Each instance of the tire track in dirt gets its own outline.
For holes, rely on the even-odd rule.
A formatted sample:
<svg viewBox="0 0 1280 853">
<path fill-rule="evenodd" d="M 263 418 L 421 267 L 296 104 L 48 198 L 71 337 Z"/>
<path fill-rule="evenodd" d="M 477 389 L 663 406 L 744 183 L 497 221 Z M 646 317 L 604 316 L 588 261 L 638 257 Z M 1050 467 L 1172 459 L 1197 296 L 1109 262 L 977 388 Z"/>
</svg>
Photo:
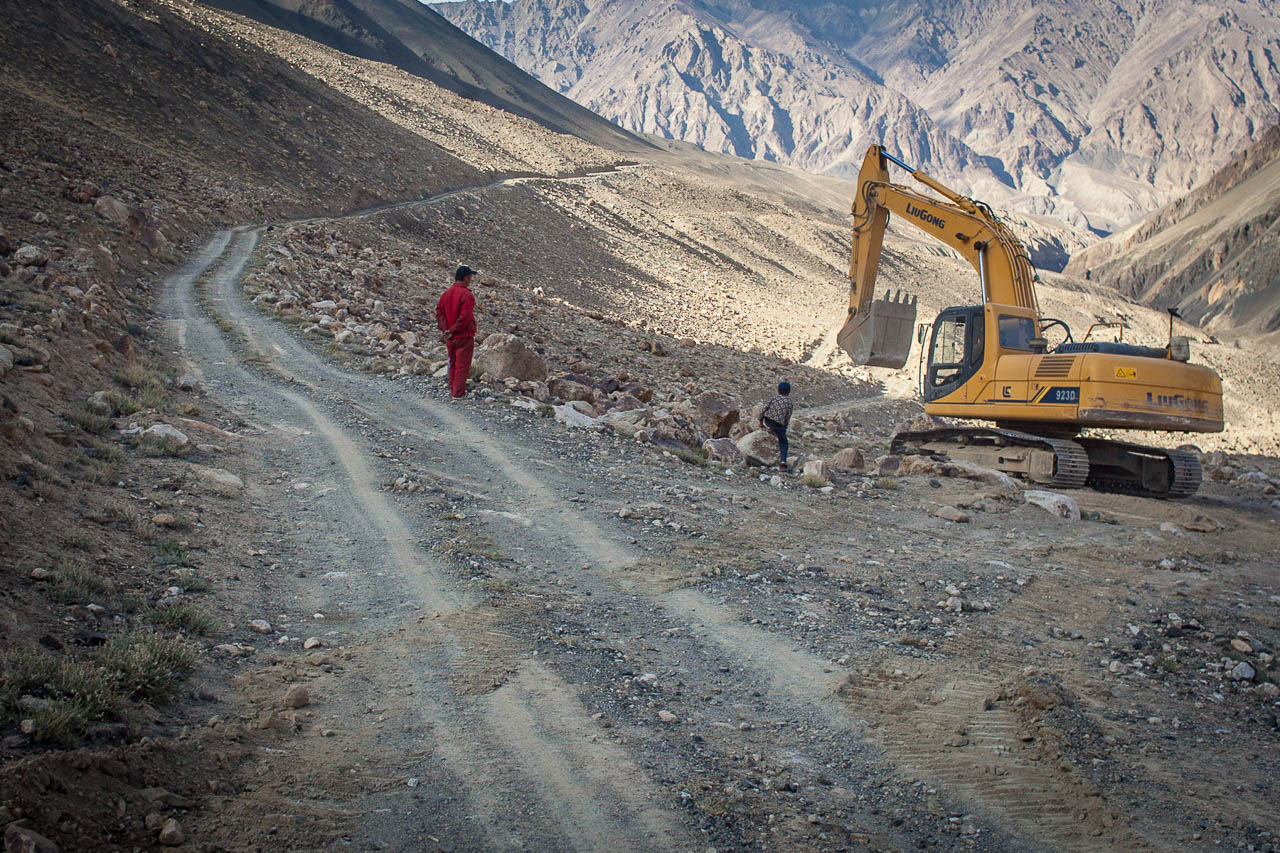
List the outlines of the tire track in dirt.
<svg viewBox="0 0 1280 853">
<path fill-rule="evenodd" d="M 521 502 L 508 508 L 519 513 L 535 509 L 538 520 L 531 531 L 563 554 L 576 551 L 597 583 L 591 587 L 596 595 L 609 596 L 608 585 L 652 599 L 672 618 L 686 623 L 699 638 L 746 667 L 790 706 L 795 719 L 815 719 L 829 729 L 864 738 L 868 732 L 836 697 L 845 677 L 824 660 L 740 622 L 731 610 L 693 589 L 669 589 L 669 584 L 653 583 L 626 572 L 642 559 L 561 500 L 551 488 L 513 459 L 501 443 L 476 428 L 476 422 L 447 405 L 416 397 L 406 401 L 398 388 L 373 393 L 368 380 L 343 372 L 284 331 L 278 323 L 247 305 L 236 277 L 222 277 L 216 295 L 259 352 L 263 342 L 290 365 L 289 379 L 319 395 L 339 389 L 344 401 L 370 419 L 406 433 L 431 446 L 451 445 L 453 455 L 478 454 L 501 477 L 513 486 Z M 1055 820 L 1042 821 L 1039 815 L 1029 812 L 1015 816 L 1014 825 L 1034 826 L 1036 832 L 1065 840 Z M 882 740 L 896 760 L 935 759 L 935 753 L 906 752 L 907 741 Z M 964 774 L 955 775 L 946 788 L 985 806 L 984 789 L 963 786 Z M 439 425 L 429 431 L 415 426 L 415 414 Z"/>
<path fill-rule="evenodd" d="M 1082 773 L 1057 754 L 1049 732 L 1036 730 L 1028 719 L 1053 699 L 1041 695 L 1025 671 L 1025 661 L 992 633 L 1044 634 L 1047 626 L 1061 625 L 1071 603 L 1092 599 L 1095 588 L 1105 588 L 1084 569 L 1085 579 L 1055 578 L 1051 584 L 1042 580 L 941 647 L 945 659 L 934 661 L 913 657 L 889 657 L 868 678 L 853 674 L 841 694 L 850 707 L 869 718 L 889 750 L 911 771 L 957 794 L 997 822 L 1035 826 L 1038 840 L 1061 850 L 1148 850 L 1156 848 L 1132 833 Z M 1075 627 L 1093 634 L 1092 618 L 1107 610 L 1097 607 L 1090 613 L 1074 613 Z"/>
<path fill-rule="evenodd" d="M 491 847 L 508 847 L 514 837 L 535 842 L 540 849 L 598 850 L 603 838 L 622 850 L 643 850 L 676 845 L 683 833 L 674 817 L 652 806 L 661 797 L 638 780 L 644 778 L 623 753 L 602 747 L 587 753 L 569 748 L 597 733 L 587 715 L 566 697 L 553 710 L 557 719 L 544 720 L 547 692 L 572 696 L 572 689 L 541 669 L 542 692 L 515 688 L 501 696 L 499 709 L 476 709 L 451 688 L 449 660 L 468 655 L 467 634 L 448 631 L 445 622 L 433 619 L 416 622 L 415 634 L 451 651 L 426 670 L 421 659 L 404 653 L 404 638 L 392 649 L 375 649 L 376 670 L 419 685 L 418 712 L 435 725 L 455 730 L 453 735 L 437 739 L 435 746 L 455 777 L 468 787 L 473 811 L 484 816 Z M 297 391 L 256 377 L 235 365 L 235 355 L 202 315 L 192 291 L 198 278 L 220 258 L 212 283 L 220 289 L 237 281 L 256 241 L 256 231 L 242 231 L 233 238 L 226 231 L 215 236 L 199 255 L 168 282 L 166 302 L 191 362 L 219 363 L 222 374 L 235 374 L 235 389 L 259 399 L 274 397 L 274 407 L 292 408 L 323 440 L 333 461 L 342 467 L 344 488 L 364 525 L 369 547 L 382 552 L 400 580 L 409 586 L 423 605 L 443 617 L 462 616 L 473 603 L 453 589 L 446 572 L 418 548 L 410 528 L 380 490 L 380 482 L 347 432 Z M 522 818 L 513 822 L 511 802 L 526 802 Z M 540 746 L 531 753 L 514 748 L 521 743 Z M 557 731 L 562 737 L 548 740 L 546 731 Z M 349 697 L 349 705 L 359 706 L 359 697 Z M 545 783 L 548 778 L 556 780 L 550 790 Z M 407 826 L 402 837 L 413 837 Z"/>
</svg>

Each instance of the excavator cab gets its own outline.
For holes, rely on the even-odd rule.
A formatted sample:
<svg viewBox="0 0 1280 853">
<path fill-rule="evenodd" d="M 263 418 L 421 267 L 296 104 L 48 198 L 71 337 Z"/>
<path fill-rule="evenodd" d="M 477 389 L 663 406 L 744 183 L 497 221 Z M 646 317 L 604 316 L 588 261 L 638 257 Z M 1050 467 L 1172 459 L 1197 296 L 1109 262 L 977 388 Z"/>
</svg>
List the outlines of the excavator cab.
<svg viewBox="0 0 1280 853">
<path fill-rule="evenodd" d="M 983 306 L 948 307 L 940 313 L 934 324 L 928 352 L 928 366 L 922 377 L 922 394 L 927 403 L 941 399 L 960 389 L 982 364 L 985 350 L 985 319 Z"/>
</svg>

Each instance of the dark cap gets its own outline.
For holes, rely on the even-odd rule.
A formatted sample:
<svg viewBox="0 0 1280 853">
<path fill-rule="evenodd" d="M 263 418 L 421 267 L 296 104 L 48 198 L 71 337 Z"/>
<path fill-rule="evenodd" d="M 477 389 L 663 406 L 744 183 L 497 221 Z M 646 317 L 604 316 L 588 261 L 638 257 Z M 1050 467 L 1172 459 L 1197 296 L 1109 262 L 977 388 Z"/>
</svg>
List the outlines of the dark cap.
<svg viewBox="0 0 1280 853">
<path fill-rule="evenodd" d="M 790 383 L 786 381 L 783 381 L 778 384 L 777 389 L 779 394 L 785 395 L 789 395 L 791 388 Z"/>
<path fill-rule="evenodd" d="M 467 276 L 476 274 L 475 270 L 466 265 L 462 265 L 457 268 L 455 275 L 455 281 L 463 281 Z"/>
</svg>

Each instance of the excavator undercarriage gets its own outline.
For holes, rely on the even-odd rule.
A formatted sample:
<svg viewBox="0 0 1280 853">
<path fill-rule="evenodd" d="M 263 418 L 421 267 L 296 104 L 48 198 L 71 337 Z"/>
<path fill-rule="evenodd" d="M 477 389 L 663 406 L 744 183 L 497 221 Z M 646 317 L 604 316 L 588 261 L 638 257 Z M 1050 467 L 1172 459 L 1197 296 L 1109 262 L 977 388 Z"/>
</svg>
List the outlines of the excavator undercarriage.
<svg viewBox="0 0 1280 853">
<path fill-rule="evenodd" d="M 1202 468 L 1194 455 L 1184 452 L 1079 436 L 1068 438 L 1043 436 L 1008 428 L 955 426 L 929 430 L 900 432 L 892 440 L 890 452 L 899 455 L 919 454 L 939 456 L 976 463 L 1056 489 L 1088 487 L 1099 491 L 1128 493 L 1168 499 L 1183 498 L 1195 493 L 1201 482 Z"/>
</svg>

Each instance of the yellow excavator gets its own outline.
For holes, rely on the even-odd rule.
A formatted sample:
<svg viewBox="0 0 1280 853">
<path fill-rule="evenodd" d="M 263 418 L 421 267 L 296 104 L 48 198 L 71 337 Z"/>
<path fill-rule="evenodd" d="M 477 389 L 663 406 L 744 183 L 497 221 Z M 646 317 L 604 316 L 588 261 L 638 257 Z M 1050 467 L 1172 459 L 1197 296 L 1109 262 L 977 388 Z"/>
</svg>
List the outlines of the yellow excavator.
<svg viewBox="0 0 1280 853">
<path fill-rule="evenodd" d="M 1167 498 L 1187 497 L 1197 491 L 1203 474 L 1193 454 L 1081 435 L 1088 428 L 1218 433 L 1224 428 L 1220 377 L 1208 367 L 1190 364 L 1188 339 L 1174 336 L 1171 311 L 1169 344 L 1163 348 L 1108 341 L 1075 341 L 1064 321 L 1042 317 L 1035 292 L 1036 272 L 1025 247 L 987 205 L 955 192 L 874 145 L 863 159 L 853 211 L 850 314 L 836 341 L 857 364 L 897 368 L 905 366 L 916 331 L 916 299 L 899 294 L 873 299 L 884 234 L 891 212 L 960 253 L 977 271 L 983 304 L 944 308 L 930 327 L 921 326 L 917 339 L 927 347 L 927 365 L 921 372 L 921 389 L 927 415 L 992 422 L 994 426 L 956 426 L 899 433 L 892 439 L 891 452 L 941 455 L 974 462 L 1055 488 L 1087 487 Z M 903 168 L 942 199 L 890 182 L 889 164 Z M 1046 335 L 1054 328 L 1065 339 L 1051 350 Z"/>
</svg>

